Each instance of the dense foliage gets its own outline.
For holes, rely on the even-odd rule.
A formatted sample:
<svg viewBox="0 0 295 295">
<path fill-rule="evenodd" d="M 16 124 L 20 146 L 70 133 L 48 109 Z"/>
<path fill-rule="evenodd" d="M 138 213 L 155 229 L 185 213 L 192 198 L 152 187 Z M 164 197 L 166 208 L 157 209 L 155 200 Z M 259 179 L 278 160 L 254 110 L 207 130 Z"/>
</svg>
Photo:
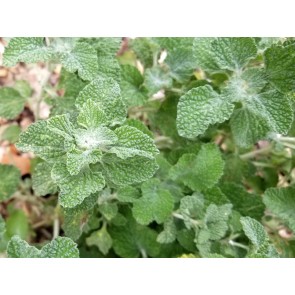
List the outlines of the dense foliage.
<svg viewBox="0 0 295 295">
<path fill-rule="evenodd" d="M 11 38 L 2 58 L 5 67 L 14 67 L 19 61 L 28 64 L 42 62 L 49 66 L 61 64 L 62 68 L 58 85 L 42 93 L 42 98 L 50 107 L 50 117 L 42 121 L 35 117 L 36 121 L 20 133 L 19 127 L 10 126 L 2 137 L 16 145 L 17 150 L 33 156 L 30 176 L 21 178 L 18 168 L 8 165 L 0 165 L 0 201 L 6 213 L 0 219 L 0 250 L 10 257 L 266 257 L 295 257 L 295 203 L 294 172 L 295 126 L 293 122 L 295 82 L 295 44 L 293 39 L 265 38 L 139 38 L 127 40 L 122 47 L 122 38 Z M 19 80 L 15 87 L 0 87 L 0 117 L 9 120 L 16 118 L 23 110 L 30 98 L 30 86 Z M 52 236 L 43 237 L 34 221 L 34 215 L 16 208 L 20 200 L 36 205 L 45 217 L 43 226 L 53 232 Z"/>
</svg>

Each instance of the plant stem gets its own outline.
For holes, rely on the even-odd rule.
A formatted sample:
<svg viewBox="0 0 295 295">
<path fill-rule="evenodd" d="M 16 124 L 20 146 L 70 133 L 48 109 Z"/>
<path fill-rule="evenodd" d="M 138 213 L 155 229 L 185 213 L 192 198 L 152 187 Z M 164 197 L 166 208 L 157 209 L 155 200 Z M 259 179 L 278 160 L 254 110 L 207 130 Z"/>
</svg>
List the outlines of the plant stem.
<svg viewBox="0 0 295 295">
<path fill-rule="evenodd" d="M 269 146 L 253 151 L 246 153 L 242 155 L 240 155 L 240 157 L 243 161 L 244 160 L 250 159 L 258 155 L 267 153 L 272 150 L 272 145 L 270 144 Z"/>
<path fill-rule="evenodd" d="M 273 168 L 275 167 L 271 164 L 265 163 L 264 162 L 252 161 L 252 165 L 253 164 L 257 167 L 264 167 Z"/>
<path fill-rule="evenodd" d="M 248 251 L 250 249 L 248 247 L 240 243 L 236 242 L 232 240 L 229 240 L 229 244 L 233 246 L 238 247 L 244 249 Z"/>
<path fill-rule="evenodd" d="M 59 224 L 59 220 L 57 216 L 54 220 L 53 225 L 53 239 L 57 238 L 59 235 L 59 231 L 60 229 Z"/>
<path fill-rule="evenodd" d="M 141 248 L 140 251 L 141 254 L 143 258 L 148 258 L 147 254 L 145 250 L 146 249 Z"/>
</svg>

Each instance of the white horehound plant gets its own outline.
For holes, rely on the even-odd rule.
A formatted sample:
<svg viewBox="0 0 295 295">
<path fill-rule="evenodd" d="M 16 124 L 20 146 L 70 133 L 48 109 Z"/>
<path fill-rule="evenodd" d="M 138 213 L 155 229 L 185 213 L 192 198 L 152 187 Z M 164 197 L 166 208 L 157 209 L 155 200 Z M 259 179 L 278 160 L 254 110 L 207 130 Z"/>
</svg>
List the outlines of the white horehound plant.
<svg viewBox="0 0 295 295">
<path fill-rule="evenodd" d="M 4 139 L 16 144 L 18 151 L 34 153 L 36 164 L 31 172 L 28 198 L 22 198 L 25 186 L 18 170 L 14 166 L 0 165 L 0 202 L 14 204 L 14 200 L 41 202 L 45 212 L 53 212 L 46 224 L 53 227 L 52 241 L 31 247 L 26 241 L 34 241 L 31 234 L 15 237 L 10 216 L 0 217 L 0 252 L 6 251 L 8 257 L 140 257 L 294 257 L 295 206 L 294 171 L 295 130 L 294 126 L 295 44 L 292 38 L 135 38 L 121 48 L 122 38 L 12 38 L 6 47 L 3 57 L 4 66 L 11 67 L 20 62 L 28 63 L 45 62 L 47 67 L 58 63 L 62 68 L 57 86 L 46 86 L 41 96 L 51 106 L 49 119 L 37 120 L 19 135 L 20 127 L 14 125 L 1 135 Z M 30 102 L 32 92 L 27 82 L 17 81 L 14 86 L 0 88 L 0 118 L 14 120 Z M 282 228 L 288 237 L 282 237 Z"/>
</svg>

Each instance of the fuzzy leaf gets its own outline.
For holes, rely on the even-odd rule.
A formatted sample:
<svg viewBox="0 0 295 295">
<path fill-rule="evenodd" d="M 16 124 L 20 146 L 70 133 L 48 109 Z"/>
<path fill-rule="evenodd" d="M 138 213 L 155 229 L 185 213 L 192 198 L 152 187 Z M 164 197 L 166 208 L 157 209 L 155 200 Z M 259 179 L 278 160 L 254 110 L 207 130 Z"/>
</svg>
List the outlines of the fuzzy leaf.
<svg viewBox="0 0 295 295">
<path fill-rule="evenodd" d="M 152 95 L 162 89 L 166 89 L 172 87 L 172 79 L 169 75 L 169 74 L 159 67 L 152 67 L 154 68 L 150 68 L 145 71 L 144 84 L 146 88 L 147 88 L 150 95 Z"/>
<path fill-rule="evenodd" d="M 198 87 L 191 90 L 181 97 L 178 104 L 177 111 L 177 127 L 179 135 L 187 138 L 192 139 L 205 132 L 209 125 L 217 123 L 221 123 L 228 119 L 231 115 L 235 106 L 230 102 L 224 99 L 218 94 L 213 90 L 211 86 L 206 85 L 204 86 Z"/>
<path fill-rule="evenodd" d="M 77 244 L 73 242 L 70 238 L 62 237 L 57 237 L 41 249 L 41 257 L 44 258 L 79 258 L 79 251 L 77 248 Z"/>
<path fill-rule="evenodd" d="M 51 174 L 52 179 L 56 182 L 60 189 L 59 202 L 61 206 L 68 208 L 72 208 L 82 203 L 85 198 L 98 191 L 102 190 L 105 185 L 104 179 L 101 173 L 97 172 L 93 172 L 89 169 L 82 170 L 79 174 L 73 176 L 69 173 L 65 164 L 56 162 L 53 168 Z"/>
<path fill-rule="evenodd" d="M 81 110 L 84 104 L 87 100 L 91 100 L 97 104 L 100 109 L 104 112 L 109 122 L 112 122 L 113 125 L 117 124 L 121 124 L 125 121 L 126 117 L 126 109 L 124 104 L 121 98 L 120 88 L 118 83 L 111 78 L 97 78 L 87 85 L 79 94 L 76 100 L 76 104 L 77 108 Z"/>
<path fill-rule="evenodd" d="M 21 128 L 17 125 L 10 125 L 4 130 L 0 137 L 0 140 L 6 140 L 10 142 L 11 143 L 15 143 L 18 139 L 21 132 Z"/>
<path fill-rule="evenodd" d="M 51 59 L 52 55 L 52 50 L 45 45 L 44 38 L 38 37 L 29 38 L 25 37 L 26 38 L 15 38 L 11 39 L 8 45 L 5 50 L 3 57 L 4 58 L 3 62 L 5 66 L 9 67 L 13 66 L 19 62 L 34 63 Z"/>
<path fill-rule="evenodd" d="M 176 181 L 181 182 L 193 190 L 201 191 L 212 187 L 216 184 L 222 175 L 224 166 L 224 163 L 222 159 L 221 154 L 217 146 L 213 144 L 204 144 L 197 155 L 193 154 L 184 154 L 179 160 L 176 165 L 172 167 L 169 174 L 172 179 Z"/>
<path fill-rule="evenodd" d="M 122 72 L 122 77 L 120 85 L 121 87 L 122 94 L 122 98 L 128 107 L 143 105 L 146 102 L 148 98 L 146 93 L 144 89 L 143 88 L 143 84 L 144 80 L 143 77 L 137 68 L 133 66 L 129 65 L 123 65 L 121 66 Z"/>
<path fill-rule="evenodd" d="M 79 258 L 79 252 L 75 243 L 71 239 L 63 237 L 58 237 L 46 245 L 40 250 L 34 247 L 29 245 L 26 241 L 22 240 L 19 236 L 13 236 L 10 241 L 7 248 L 8 257 L 13 258 Z"/>
<path fill-rule="evenodd" d="M 0 186 L 0 201 L 4 201 L 10 198 L 16 191 L 17 190 L 21 175 L 19 170 L 16 167 L 8 165 L 4 165 L 0 164 L 0 179 L 1 177 Z"/>
<path fill-rule="evenodd" d="M 99 127 L 103 125 L 107 125 L 109 123 L 104 112 L 98 106 L 95 102 L 89 99 L 90 100 L 87 100 L 83 106 L 81 111 L 77 119 L 78 124 L 85 128 L 95 128 Z"/>
<path fill-rule="evenodd" d="M 104 161 L 103 166 L 105 170 L 106 177 L 115 184 L 120 186 L 124 186 L 130 184 L 134 184 L 142 182 L 152 177 L 158 168 L 158 166 L 155 159 L 151 159 L 144 157 L 136 156 L 124 160 L 112 155 L 103 158 Z"/>
<path fill-rule="evenodd" d="M 295 91 L 295 71 L 294 67 L 295 59 L 295 44 L 291 44 L 287 46 L 273 46 L 265 51 L 265 57 L 266 71 L 269 77 L 270 82 L 280 91 L 284 92 Z"/>
<path fill-rule="evenodd" d="M 140 197 L 140 193 L 138 189 L 132 186 L 127 186 L 120 188 L 117 192 L 117 199 L 121 202 L 133 202 Z"/>
<path fill-rule="evenodd" d="M 115 56 L 116 54 L 119 50 L 122 42 L 122 38 L 116 37 L 101 37 L 97 38 L 81 38 L 80 41 L 85 42 L 86 42 L 96 49 L 99 55 L 108 56 Z"/>
<path fill-rule="evenodd" d="M 283 220 L 289 226 L 291 230 L 295 232 L 295 217 L 294 213 L 295 207 L 295 190 L 291 186 L 287 188 L 271 188 L 267 189 L 263 197 L 263 201 L 265 204 L 267 209 L 269 210 Z"/>
<path fill-rule="evenodd" d="M 118 157 L 122 159 L 126 159 L 131 157 L 138 156 L 146 157 L 154 160 L 155 155 L 159 153 L 159 152 L 155 145 L 153 140 L 150 137 L 134 127 L 130 126 L 123 126 L 118 128 L 113 132 L 118 136 L 118 141 L 115 146 L 110 148 L 108 152 L 115 153 Z"/>
<path fill-rule="evenodd" d="M 263 226 L 257 221 L 256 220 L 249 217 L 242 217 L 241 220 L 242 225 L 245 233 L 252 243 L 253 244 L 258 247 L 261 247 L 264 243 L 268 241 L 268 237 L 265 231 Z"/>
<path fill-rule="evenodd" d="M 233 114 L 230 123 L 234 139 L 237 145 L 243 147 L 248 147 L 250 146 L 259 140 L 269 137 L 271 133 L 286 134 L 290 128 L 293 120 L 293 113 L 290 101 L 286 96 L 276 91 L 270 91 L 268 92 L 262 93 L 248 98 L 244 103 L 244 107 L 236 110 Z"/>
<path fill-rule="evenodd" d="M 152 138 L 154 138 L 154 134 L 153 133 L 142 121 L 135 119 L 127 119 L 124 123 L 123 125 L 125 125 L 133 127 L 139 130 L 145 134 Z"/>
<path fill-rule="evenodd" d="M 51 175 L 52 165 L 49 164 L 45 162 L 41 162 L 43 163 L 40 163 L 35 167 L 34 172 L 32 175 L 32 187 L 34 191 L 34 193 L 38 196 L 44 196 L 48 194 L 53 194 L 57 192 L 57 187 L 56 185 L 51 178 Z"/>
<path fill-rule="evenodd" d="M 98 75 L 99 77 L 108 78 L 112 78 L 119 83 L 120 83 L 121 79 L 121 69 L 118 60 L 114 57 L 112 57 L 108 55 L 99 55 L 97 56 L 98 62 Z"/>
<path fill-rule="evenodd" d="M 168 190 L 163 189 L 159 180 L 157 179 L 152 179 L 142 184 L 142 197 L 134 201 L 132 211 L 134 217 L 139 224 L 147 225 L 153 221 L 155 221 L 159 224 L 164 223 L 171 214 L 173 210 L 174 204 L 174 199 Z"/>
<path fill-rule="evenodd" d="M 194 71 L 196 67 L 196 63 L 193 58 L 193 53 L 191 49 L 192 48 L 184 48 L 180 47 L 169 51 L 165 60 L 165 63 L 168 65 L 170 72 L 171 77 L 178 81 L 178 82 L 183 83 L 187 82 L 193 74 Z"/>
<path fill-rule="evenodd" d="M 177 233 L 177 229 L 175 224 L 173 218 L 169 218 L 164 224 L 164 230 L 158 234 L 157 241 L 158 242 L 162 244 L 173 243 L 176 238 Z"/>
<path fill-rule="evenodd" d="M 219 68 L 219 67 L 216 62 L 212 49 L 212 42 L 215 38 L 203 38 L 198 37 L 200 38 L 194 38 L 193 45 L 193 52 L 197 67 L 198 67 L 204 70 L 215 70 Z"/>
<path fill-rule="evenodd" d="M 60 61 L 67 71 L 73 73 L 77 71 L 79 76 L 84 80 L 89 81 L 96 77 L 98 70 L 98 61 L 96 52 L 94 48 L 88 44 L 83 42 L 77 42 L 73 47 L 69 49 L 67 45 L 59 47 L 55 50 L 60 54 Z"/>
<path fill-rule="evenodd" d="M 0 117 L 7 119 L 13 119 L 21 113 L 24 107 L 26 100 L 18 91 L 12 88 L 6 87 L 2 87 L 4 88 L 0 88 Z"/>
<path fill-rule="evenodd" d="M 87 151 L 92 150 L 99 149 L 97 148 L 103 149 L 110 145 L 114 144 L 118 141 L 118 137 L 116 136 L 115 132 L 110 129 L 106 127 L 99 127 L 97 128 L 93 128 L 85 130 L 86 129 L 76 129 L 74 133 L 74 138 L 75 136 L 77 146 L 82 149 Z"/>
<path fill-rule="evenodd" d="M 206 225 L 206 227 L 205 231 L 207 231 L 209 235 L 207 239 L 214 240 L 219 240 L 225 235 L 228 228 L 227 222 L 229 218 L 231 211 L 232 206 L 231 204 L 227 204 L 219 206 L 217 206 L 214 204 L 210 204 L 206 211 L 204 221 Z M 202 235 L 202 231 L 198 234 Z M 200 240 L 200 236 L 198 238 L 199 242 Z M 204 241 L 200 242 L 203 243 Z"/>
<path fill-rule="evenodd" d="M 40 157 L 45 160 L 50 161 L 55 161 L 61 156 L 65 155 L 66 151 L 63 143 L 65 139 L 59 135 L 55 134 L 47 128 L 47 121 L 38 121 L 30 126 L 24 133 L 20 134 L 19 141 L 16 146 L 20 150 L 24 152 L 33 152 Z"/>
<path fill-rule="evenodd" d="M 8 257 L 13 258 L 41 258 L 41 251 L 34 247 L 29 245 L 26 241 L 22 240 L 19 236 L 13 236 L 9 242 L 7 247 L 7 251 Z"/>
<path fill-rule="evenodd" d="M 70 142 L 73 138 L 73 134 L 72 136 L 73 131 L 73 127 L 69 119 L 69 116 L 65 114 L 61 115 L 55 116 L 47 120 L 47 126 L 49 130 L 58 135 L 64 137 L 62 138 L 69 140 Z"/>
<path fill-rule="evenodd" d="M 141 256 L 146 257 L 146 256 L 153 257 L 157 256 L 160 250 L 160 244 L 156 243 L 157 234 L 155 231 L 145 226 L 140 225 L 136 223 L 132 218 L 128 218 L 128 223 L 124 226 L 116 227 L 112 227 L 110 231 L 111 236 L 113 240 L 113 247 L 116 254 L 122 257 L 128 258 L 137 257 Z"/>
<path fill-rule="evenodd" d="M 264 213 L 265 207 L 260 196 L 252 193 L 248 193 L 244 187 L 238 184 L 232 183 L 226 183 L 221 186 L 222 190 L 226 195 L 230 201 L 233 205 L 233 209 L 239 212 L 243 216 L 248 216 L 255 219 L 260 220 Z"/>
<path fill-rule="evenodd" d="M 99 162 L 102 157 L 102 153 L 100 149 L 87 150 L 73 149 L 67 153 L 67 159 L 66 166 L 67 164 L 67 169 L 71 175 L 76 175 L 81 171 L 83 167 L 87 167 L 90 164 L 94 164 L 98 162 Z"/>
<path fill-rule="evenodd" d="M 248 63 L 250 59 L 255 57 L 257 53 L 257 50 L 255 42 L 253 38 L 218 38 L 212 42 L 212 51 L 214 54 L 215 59 L 220 68 L 224 69 L 228 69 L 234 71 L 242 68 Z"/>
<path fill-rule="evenodd" d="M 93 232 L 86 240 L 87 245 L 90 246 L 96 246 L 104 255 L 108 254 L 108 253 L 112 246 L 112 239 L 107 230 L 106 227 L 102 227 L 100 230 L 96 231 Z"/>
<path fill-rule="evenodd" d="M 66 236 L 72 238 L 70 239 L 76 240 L 80 237 L 84 229 L 88 222 L 90 217 L 93 212 L 93 208 L 97 202 L 97 197 L 96 195 L 92 195 L 89 197 L 85 198 L 83 202 L 79 205 L 78 205 L 73 208 L 64 208 L 63 210 L 64 216 L 64 220 L 63 229 L 65 233 Z"/>
</svg>

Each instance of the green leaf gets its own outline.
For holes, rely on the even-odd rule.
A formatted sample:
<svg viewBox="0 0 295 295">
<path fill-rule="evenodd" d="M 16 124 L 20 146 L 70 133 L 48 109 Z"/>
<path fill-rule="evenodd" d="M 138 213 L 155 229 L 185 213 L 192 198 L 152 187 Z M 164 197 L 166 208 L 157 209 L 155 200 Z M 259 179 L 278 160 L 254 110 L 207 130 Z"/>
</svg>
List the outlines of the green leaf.
<svg viewBox="0 0 295 295">
<path fill-rule="evenodd" d="M 266 73 L 263 69 L 257 68 L 250 68 L 245 70 L 241 73 L 233 74 L 227 82 L 226 87 L 222 91 L 222 95 L 224 98 L 233 102 L 239 102 L 249 103 L 255 95 L 261 92 L 268 82 Z"/>
<path fill-rule="evenodd" d="M 73 139 L 73 127 L 69 119 L 69 117 L 67 114 L 63 114 L 63 115 L 54 116 L 47 120 L 47 128 L 54 133 L 70 141 Z"/>
<path fill-rule="evenodd" d="M 86 82 L 81 80 L 76 73 L 70 73 L 63 68 L 62 68 L 58 85 L 58 89 L 60 90 L 64 90 L 64 97 L 74 97 L 78 96 L 79 92 L 88 84 Z M 60 97 L 57 100 L 59 101 L 64 99 Z"/>
<path fill-rule="evenodd" d="M 145 257 L 155 257 L 159 254 L 160 250 L 160 244 L 156 242 L 157 237 L 157 233 L 153 230 L 145 226 L 140 225 L 136 223 L 132 218 L 128 218 L 128 222 L 125 226 L 115 227 L 110 228 L 110 234 L 113 240 L 113 248 L 117 255 L 127 258 L 136 258 L 140 256 Z"/>
<path fill-rule="evenodd" d="M 7 127 L 1 135 L 1 140 L 6 140 L 10 142 L 11 143 L 15 143 L 18 139 L 21 132 L 21 128 L 17 125 L 11 125 Z"/>
<path fill-rule="evenodd" d="M 111 78 L 97 78 L 87 85 L 79 94 L 76 100 L 76 104 L 77 108 L 81 110 L 84 104 L 87 100 L 91 100 L 97 104 L 100 109 L 104 112 L 109 122 L 112 122 L 112 125 L 121 124 L 125 121 L 126 117 L 126 109 L 124 104 L 121 98 L 120 88 L 118 83 Z"/>
<path fill-rule="evenodd" d="M 228 119 L 231 115 L 235 106 L 229 101 L 225 100 L 218 94 L 213 90 L 211 86 L 206 85 L 204 86 L 198 87 L 191 90 L 182 96 L 179 101 L 177 109 L 177 127 L 179 135 L 187 138 L 192 139 L 205 132 L 209 125 L 217 123 L 221 123 Z"/>
<path fill-rule="evenodd" d="M 246 235 L 250 240 L 253 245 L 248 254 L 248 257 L 253 258 L 278 258 L 279 256 L 278 252 L 277 251 L 274 246 L 269 243 L 269 238 L 262 224 L 261 224 L 257 221 L 256 220 L 249 217 L 241 217 L 241 219 L 240 220 L 244 231 Z"/>
<path fill-rule="evenodd" d="M 99 148 L 103 150 L 107 148 L 107 146 L 115 144 L 118 140 L 118 138 L 115 132 L 108 128 L 101 126 L 103 127 L 92 128 L 85 130 L 87 129 L 76 129 L 74 132 L 74 136 L 76 140 L 77 147 L 83 150 L 88 151 L 99 149 Z"/>
<path fill-rule="evenodd" d="M 116 203 L 109 203 L 105 202 L 99 206 L 99 210 L 102 215 L 109 221 L 115 218 L 118 212 L 118 207 Z"/>
<path fill-rule="evenodd" d="M 52 106 L 50 115 L 52 116 L 65 114 L 69 114 L 70 116 L 71 117 L 76 118 L 77 116 L 77 110 L 75 106 L 75 97 L 57 97 L 55 98 L 50 100 L 49 102 Z"/>
<path fill-rule="evenodd" d="M 118 138 L 118 141 L 115 146 L 110 148 L 107 152 L 114 153 L 121 159 L 126 159 L 131 157 L 138 156 L 146 157 L 154 160 L 155 155 L 159 153 L 157 148 L 154 143 L 153 139 L 139 130 L 134 127 L 128 126 L 121 126 L 114 131 Z"/>
<path fill-rule="evenodd" d="M 159 234 L 157 238 L 157 242 L 164 244 L 171 243 L 175 241 L 177 233 L 177 229 L 175 224 L 173 218 L 169 218 L 164 224 L 164 230 L 161 232 Z"/>
<path fill-rule="evenodd" d="M 53 181 L 58 185 L 60 189 L 59 200 L 60 205 L 67 208 L 72 208 L 82 203 L 85 198 L 98 191 L 102 190 L 105 185 L 104 178 L 100 172 L 92 172 L 89 168 L 83 170 L 78 174 L 73 176 L 68 172 L 67 167 L 64 163 L 58 163 L 58 162 L 54 164 L 51 174 Z"/>
<path fill-rule="evenodd" d="M 180 47 L 172 50 L 168 51 L 166 60 L 165 61 L 169 68 L 171 77 L 178 81 L 178 82 L 183 83 L 187 82 L 193 74 L 196 67 L 196 63 L 194 59 L 193 58 L 193 53 L 191 48 L 184 48 Z"/>
<path fill-rule="evenodd" d="M 6 87 L 2 87 L 4 88 L 0 88 L 0 117 L 2 117 L 6 119 L 13 119 L 21 113 L 24 107 L 26 100 L 18 91 L 12 88 Z"/>
<path fill-rule="evenodd" d="M 76 175 L 84 168 L 82 167 L 86 167 L 90 164 L 93 164 L 98 162 L 102 159 L 102 154 L 101 150 L 97 149 L 89 150 L 84 150 L 76 149 L 77 148 L 70 150 L 67 154 L 67 159 L 66 163 L 68 172 L 72 175 Z"/>
<path fill-rule="evenodd" d="M 210 204 L 206 211 L 204 221 L 206 225 L 206 227 L 205 231 L 209 233 L 208 239 L 213 240 L 217 240 L 221 239 L 225 235 L 228 228 L 227 222 L 229 218 L 231 211 L 232 206 L 231 204 L 227 204 L 219 206 L 217 206 L 214 204 Z M 200 241 L 200 235 L 202 235 L 202 230 L 201 230 L 198 237 L 198 241 Z"/>
<path fill-rule="evenodd" d="M 38 196 L 44 196 L 48 194 L 55 194 L 57 191 L 57 187 L 56 185 L 51 178 L 51 175 L 52 165 L 49 164 L 45 162 L 40 162 L 42 163 L 37 164 L 32 175 L 32 187 L 34 191 L 34 193 Z"/>
<path fill-rule="evenodd" d="M 98 75 L 99 77 L 108 78 L 112 78 L 119 83 L 120 83 L 121 79 L 121 69 L 119 63 L 117 59 L 108 55 L 104 56 L 105 55 L 98 55 Z"/>
<path fill-rule="evenodd" d="M 155 221 L 160 224 L 166 221 L 172 213 L 174 206 L 174 199 L 168 190 L 161 188 L 161 182 L 157 179 L 151 179 L 142 184 L 142 197 L 134 201 L 132 211 L 134 217 L 138 223 L 143 225 L 147 225 L 153 221 Z"/>
<path fill-rule="evenodd" d="M 56 52 L 60 55 L 60 61 L 67 71 L 73 73 L 77 71 L 79 76 L 84 80 L 89 81 L 96 77 L 98 70 L 98 61 L 96 52 L 94 48 L 88 44 L 83 42 L 79 42 L 72 46 L 72 47 L 67 44 L 65 39 L 65 45 L 59 45 L 54 48 Z"/>
<path fill-rule="evenodd" d="M 79 251 L 77 247 L 77 244 L 73 242 L 70 238 L 62 237 L 57 237 L 41 249 L 41 257 L 44 258 L 79 258 Z"/>
<path fill-rule="evenodd" d="M 246 38 L 242 37 L 240 38 L 236 38 L 230 37 L 232 38 L 218 38 L 212 42 L 211 47 L 212 45 L 212 51 L 214 54 L 215 59 L 220 68 L 224 69 L 228 69 L 234 71 L 241 69 L 248 63 L 250 59 L 254 58 L 257 54 L 257 50 L 255 42 L 253 38 Z"/>
<path fill-rule="evenodd" d="M 280 91 L 284 92 L 295 91 L 295 71 L 294 67 L 295 59 L 295 44 L 291 44 L 287 46 L 278 46 L 280 45 L 273 46 L 265 51 L 264 57 L 265 61 L 266 69 L 270 82 Z"/>
<path fill-rule="evenodd" d="M 109 123 L 103 110 L 99 109 L 98 105 L 93 101 L 89 99 L 85 103 L 82 108 L 77 119 L 78 124 L 85 128 L 95 128 L 99 127 L 103 125 L 108 125 L 108 122 Z"/>
<path fill-rule="evenodd" d="M 66 152 L 63 142 L 64 142 L 64 138 L 59 135 L 55 134 L 47 128 L 47 121 L 37 121 L 37 122 L 29 126 L 26 132 L 20 134 L 19 141 L 16 146 L 20 150 L 24 152 L 33 152 L 40 157 L 45 160 L 50 161 L 56 161 L 58 158 L 63 156 Z"/>
<path fill-rule="evenodd" d="M 77 43 L 75 39 L 67 38 L 54 38 L 52 43 L 50 46 L 46 46 L 44 42 L 44 38 L 13 38 L 6 49 L 4 55 L 4 64 L 7 66 L 12 66 L 19 62 L 36 63 L 34 62 L 45 61 L 54 59 L 63 65 L 67 71 L 73 73 L 77 71 L 80 77 L 85 80 L 92 80 L 96 75 L 98 71 L 98 61 L 95 49 L 89 44 L 82 42 Z"/>
<path fill-rule="evenodd" d="M 51 59 L 52 55 L 52 50 L 45 45 L 44 38 L 38 37 L 29 38 L 25 37 L 26 38 L 12 38 L 7 46 L 3 55 L 3 64 L 8 67 L 12 67 L 19 62 L 34 63 Z"/>
<path fill-rule="evenodd" d="M 138 189 L 132 186 L 127 186 L 120 188 L 117 192 L 117 199 L 121 202 L 133 202 L 140 197 L 140 193 Z"/>
<path fill-rule="evenodd" d="M 142 182 L 152 177 L 158 168 L 158 166 L 155 159 L 150 159 L 145 157 L 135 156 L 131 158 L 125 159 L 120 159 L 113 155 L 103 157 L 103 162 L 104 160 L 103 166 L 105 174 L 108 179 L 115 184 L 120 186 L 124 186 L 130 184 L 134 184 Z"/>
<path fill-rule="evenodd" d="M 233 205 L 233 209 L 237 211 L 244 216 L 248 216 L 255 219 L 260 220 L 264 214 L 265 207 L 263 203 L 262 199 L 258 194 L 248 193 L 244 187 L 238 184 L 232 183 L 224 183 L 221 187 L 222 190 L 226 195 L 230 201 Z"/>
<path fill-rule="evenodd" d="M 152 138 L 154 138 L 154 134 L 153 133 L 142 121 L 134 119 L 128 119 L 124 122 L 124 126 L 125 125 L 129 126 L 134 127 L 142 132 Z"/>
<path fill-rule="evenodd" d="M 243 147 L 248 147 L 250 146 L 259 140 L 270 137 L 271 133 L 287 134 L 290 128 L 293 120 L 293 113 L 290 101 L 286 96 L 276 91 L 269 91 L 264 93 L 258 94 L 248 98 L 248 100 L 244 102 L 244 107 L 236 110 L 233 114 L 230 123 L 234 139 L 237 145 Z"/>
<path fill-rule="evenodd" d="M 41 251 L 34 247 L 29 245 L 26 241 L 22 240 L 19 236 L 13 236 L 9 242 L 7 248 L 7 253 L 9 258 L 40 258 L 41 256 Z"/>
<path fill-rule="evenodd" d="M 122 98 L 126 104 L 126 105 L 130 107 L 143 105 L 146 101 L 147 101 L 148 97 L 144 88 L 143 89 L 143 84 L 144 80 L 143 77 L 137 68 L 133 66 L 129 65 L 121 65 L 122 75 L 122 77 L 120 85 L 122 93 Z"/>
<path fill-rule="evenodd" d="M 172 167 L 169 174 L 172 179 L 176 181 L 184 184 L 193 190 L 200 191 L 213 187 L 218 181 L 222 175 L 224 166 L 224 163 L 222 159 L 221 154 L 218 148 L 215 144 L 204 144 L 200 151 L 197 155 L 193 154 L 184 154 L 179 160 L 176 165 Z"/>
<path fill-rule="evenodd" d="M 263 226 L 257 221 L 256 220 L 249 217 L 241 217 L 240 221 L 241 221 L 243 228 L 244 231 L 246 235 L 255 246 L 260 247 L 264 245 L 268 240 L 268 237 Z"/>
<path fill-rule="evenodd" d="M 191 196 L 186 196 L 181 199 L 180 204 L 179 211 L 183 217 L 184 222 L 187 228 L 190 229 L 192 225 L 191 222 L 191 218 L 196 219 L 202 219 L 204 216 L 204 200 L 197 195 L 198 194 L 194 194 Z"/>
<path fill-rule="evenodd" d="M 130 42 L 130 47 L 134 52 L 145 68 L 150 67 L 153 65 L 153 58 L 160 50 L 159 45 L 151 38 L 144 38 L 140 37 L 142 38 L 136 38 Z"/>
<path fill-rule="evenodd" d="M 8 218 L 6 220 L 6 232 L 5 236 L 6 236 L 8 240 L 13 236 L 16 235 L 23 239 L 27 239 L 29 237 L 30 233 L 30 225 L 28 216 L 21 210 L 13 210 L 10 214 Z"/>
<path fill-rule="evenodd" d="M 212 41 L 216 38 L 208 38 L 200 37 L 198 38 L 194 38 L 193 45 L 193 52 L 197 67 L 198 67 L 206 71 L 215 70 L 219 69 L 219 67 L 216 62 L 212 47 Z"/>
<path fill-rule="evenodd" d="M 268 188 L 265 192 L 263 197 L 263 201 L 266 206 L 266 208 L 283 220 L 287 224 L 291 230 L 295 232 L 295 217 L 294 213 L 295 207 L 295 191 L 293 187 L 289 187 L 285 188 Z"/>
<path fill-rule="evenodd" d="M 107 255 L 112 246 L 112 239 L 107 230 L 105 226 L 103 226 L 100 230 L 96 231 L 93 232 L 86 240 L 86 244 L 89 246 L 95 246 L 105 255 Z"/>
<path fill-rule="evenodd" d="M 156 37 L 152 39 L 157 42 L 161 47 L 163 49 L 165 49 L 169 51 L 174 49 L 177 48 L 192 48 L 193 38 L 189 37 Z"/>
<path fill-rule="evenodd" d="M 0 163 L 0 179 L 1 177 L 0 186 L 0 201 L 4 201 L 10 198 L 16 191 L 17 190 L 21 175 L 19 170 L 16 167 L 8 165 L 1 165 Z"/>
<path fill-rule="evenodd" d="M 144 77 L 144 84 L 147 89 L 149 93 L 149 95 L 152 95 L 162 89 L 166 89 L 172 87 L 172 79 L 167 72 L 165 72 L 162 68 L 158 67 L 152 67 L 154 68 L 150 68 L 146 69 Z"/>
<path fill-rule="evenodd" d="M 98 38 L 82 38 L 78 41 L 86 42 L 96 49 L 99 55 L 110 56 L 115 56 L 119 50 L 121 46 L 122 40 L 122 38 L 118 37 L 100 37 Z"/>
<path fill-rule="evenodd" d="M 79 205 L 78 205 L 73 208 L 63 208 L 64 218 L 64 223 L 62 227 L 64 231 L 66 236 L 72 238 L 70 239 L 76 240 L 80 237 L 93 213 L 93 209 L 94 207 L 97 203 L 97 195 L 92 195 L 89 197 L 85 198 L 83 202 Z"/>
<path fill-rule="evenodd" d="M 13 236 L 10 241 L 7 248 L 8 257 L 13 258 L 79 258 L 79 252 L 75 243 L 71 239 L 63 237 L 58 237 L 46 245 L 40 250 L 34 247 L 29 245 L 26 241 L 22 240 L 19 236 Z"/>
<path fill-rule="evenodd" d="M 19 80 L 15 82 L 14 89 L 15 89 L 19 92 L 22 97 L 27 99 L 28 98 L 31 96 L 32 92 L 32 90 L 29 83 L 27 81 L 23 80 Z"/>
</svg>

